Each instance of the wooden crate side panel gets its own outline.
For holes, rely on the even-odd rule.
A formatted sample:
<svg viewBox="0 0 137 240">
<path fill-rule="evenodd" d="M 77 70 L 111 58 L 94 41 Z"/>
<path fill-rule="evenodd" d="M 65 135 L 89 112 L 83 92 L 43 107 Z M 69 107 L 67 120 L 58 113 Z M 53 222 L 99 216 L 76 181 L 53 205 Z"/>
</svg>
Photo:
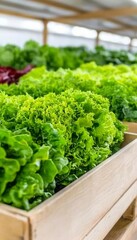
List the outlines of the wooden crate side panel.
<svg viewBox="0 0 137 240">
<path fill-rule="evenodd" d="M 106 214 L 116 202 L 127 190 L 133 183 L 137 178 L 137 141 L 135 140 L 127 146 L 111 157 L 106 161 L 96 168 L 86 174 L 77 181 L 55 195 L 50 199 L 40 205 L 30 212 L 30 218 L 32 230 L 32 236 L 31 240 L 58 240 L 79 240 L 83 238 Z"/>
<path fill-rule="evenodd" d="M 137 198 L 135 199 L 134 212 L 134 218 L 137 218 Z"/>
<path fill-rule="evenodd" d="M 124 212 L 123 218 L 131 220 L 134 220 L 137 216 L 137 197 L 129 207 L 125 213 Z"/>
<path fill-rule="evenodd" d="M 128 207 L 130 205 L 137 195 L 137 180 L 129 189 L 116 203 L 111 209 L 100 221 L 83 239 L 84 240 L 92 240 L 90 239 L 99 240 L 103 240 L 104 238 L 110 231 L 126 210 Z M 109 240 L 109 238 L 107 239 Z"/>
<path fill-rule="evenodd" d="M 13 214 L 2 209 L 2 205 L 0 209 L 0 240 L 30 240 L 29 237 L 29 225 L 28 218 L 26 217 L 21 216 L 17 214 Z"/>
<path fill-rule="evenodd" d="M 29 215 L 30 214 L 26 211 L 12 206 L 6 204 L 0 203 L 0 209 L 7 211 L 5 212 L 11 212 L 9 213 L 14 214 L 17 215 L 15 214 L 22 216 L 28 217 Z"/>
<path fill-rule="evenodd" d="M 133 221 L 128 220 L 121 218 L 118 222 L 110 232 L 105 238 L 104 240 L 137 240 L 137 218 Z"/>
<path fill-rule="evenodd" d="M 135 133 L 130 133 L 126 132 L 124 137 L 124 141 L 121 146 L 122 147 L 124 147 L 131 142 L 136 139 L 137 139 L 137 134 Z"/>
<path fill-rule="evenodd" d="M 127 131 L 131 133 L 137 133 L 137 123 L 133 122 L 124 122 L 124 123 L 128 128 L 128 130 Z"/>
</svg>

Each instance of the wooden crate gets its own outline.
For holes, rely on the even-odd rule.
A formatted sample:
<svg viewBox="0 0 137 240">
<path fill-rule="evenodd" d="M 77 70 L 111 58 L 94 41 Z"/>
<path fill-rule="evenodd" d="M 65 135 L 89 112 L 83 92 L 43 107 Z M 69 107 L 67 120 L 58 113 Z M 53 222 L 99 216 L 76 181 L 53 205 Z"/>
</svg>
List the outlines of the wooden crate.
<svg viewBox="0 0 137 240">
<path fill-rule="evenodd" d="M 133 133 L 137 133 L 137 123 L 133 122 L 124 122 L 124 123 L 128 128 L 128 130 L 126 131 Z"/>
<path fill-rule="evenodd" d="M 106 240 L 137 240 L 137 200 L 134 200 L 133 202 L 124 214 L 112 229 L 108 235 L 103 239 Z"/>
<path fill-rule="evenodd" d="M 59 192 L 52 197 L 30 211 L 28 212 L 21 210 L 2 204 L 0 206 L 0 240 L 103 240 L 130 205 L 137 196 L 137 150 L 137 135 L 131 134 L 125 134 L 125 147 L 92 170 L 87 173 L 64 189 Z M 134 213 L 136 207 L 133 207 L 124 214 L 129 217 L 129 212 L 131 213 L 132 208 Z"/>
</svg>

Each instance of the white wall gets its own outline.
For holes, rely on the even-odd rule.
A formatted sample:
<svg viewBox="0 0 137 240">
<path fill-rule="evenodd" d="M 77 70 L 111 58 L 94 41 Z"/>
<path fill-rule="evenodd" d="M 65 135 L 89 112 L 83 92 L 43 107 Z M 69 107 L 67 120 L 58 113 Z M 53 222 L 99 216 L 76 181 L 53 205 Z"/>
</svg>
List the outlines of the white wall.
<svg viewBox="0 0 137 240">
<path fill-rule="evenodd" d="M 130 46 L 121 44 L 117 43 L 114 43 L 105 41 L 101 41 L 100 39 L 99 44 L 100 45 L 101 45 L 108 49 L 115 50 L 127 50 L 130 48 L 128 47 Z"/>
<path fill-rule="evenodd" d="M 82 37 L 78 37 L 65 35 L 61 34 L 53 33 L 49 33 L 48 38 L 48 44 L 54 46 L 58 47 L 60 46 L 64 47 L 62 46 L 78 46 L 83 45 L 89 48 L 90 49 L 95 47 L 95 40 Z"/>
<path fill-rule="evenodd" d="M 41 45 L 42 43 L 42 34 L 43 33 L 34 31 L 26 30 L 21 30 L 13 28 L 6 28 L 0 27 L 0 47 L 1 45 L 10 44 L 8 43 L 12 44 L 17 45 L 21 47 L 22 47 L 25 42 L 31 39 L 32 39 L 40 43 Z"/>
<path fill-rule="evenodd" d="M 42 44 L 43 39 L 42 32 L 29 30 L 25 30 L 12 28 L 8 28 L 0 27 L 0 45 L 4 45 L 10 43 L 10 44 L 14 44 L 19 46 L 22 47 L 25 42 L 31 39 L 35 40 L 36 41 L 41 44 Z M 89 38 L 70 36 L 61 34 L 53 33 L 49 33 L 48 36 L 48 43 L 49 45 L 58 47 L 61 46 L 77 46 L 84 45 L 88 47 L 89 48 L 94 48 L 95 46 L 95 41 L 92 39 L 87 39 Z"/>
</svg>

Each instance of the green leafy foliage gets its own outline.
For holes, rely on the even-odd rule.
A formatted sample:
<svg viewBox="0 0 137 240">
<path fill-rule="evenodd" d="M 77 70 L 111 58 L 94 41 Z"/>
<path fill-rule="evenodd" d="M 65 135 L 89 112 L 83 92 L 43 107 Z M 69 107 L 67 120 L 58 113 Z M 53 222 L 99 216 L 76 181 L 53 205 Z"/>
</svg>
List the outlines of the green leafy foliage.
<svg viewBox="0 0 137 240">
<path fill-rule="evenodd" d="M 26 67 L 26 66 L 30 64 L 37 67 L 45 65 L 47 69 L 52 70 L 56 70 L 61 67 L 64 68 L 69 68 L 74 69 L 84 62 L 87 62 L 90 55 L 90 51 L 84 47 L 80 47 L 74 48 L 70 47 L 62 48 L 58 48 L 47 45 L 41 46 L 36 42 L 32 40 L 31 40 L 27 42 L 26 42 L 23 47 L 22 49 L 14 45 L 9 45 L 9 44 L 2 47 L 0 47 L 0 66 L 8 66 L 13 67 L 17 69 L 22 69 Z"/>
<path fill-rule="evenodd" d="M 116 51 L 108 50 L 101 46 L 97 46 L 94 50 L 90 50 L 83 46 L 77 47 L 62 47 L 58 48 L 47 45 L 40 46 L 37 42 L 31 40 L 26 42 L 22 49 L 14 45 L 8 44 L 4 46 L 0 47 L 0 66 L 7 66 L 12 67 L 16 69 L 22 69 L 31 64 L 36 67 L 42 66 L 46 66 L 47 70 L 56 70 L 59 68 L 71 69 L 75 69 L 79 67 L 83 63 L 94 61 L 99 65 L 105 65 L 109 63 L 112 63 L 116 65 L 123 64 L 131 65 L 137 63 L 137 54 L 122 50 L 120 51 Z"/>
<path fill-rule="evenodd" d="M 6 203 L 10 204 L 16 207 L 21 208 L 28 210 L 52 195 L 54 193 L 54 189 L 49 186 L 55 182 L 56 175 L 64 173 L 63 170 L 68 171 L 68 167 L 66 166 L 68 162 L 61 150 L 64 146 L 60 140 L 60 136 L 50 123 L 45 123 L 45 131 L 47 131 L 47 138 L 45 142 L 46 145 L 41 146 L 35 143 L 34 142 L 29 132 L 24 129 L 17 131 L 12 132 L 5 128 L 0 128 L 0 187 L 0 201 Z"/>
<path fill-rule="evenodd" d="M 72 48 L 65 48 L 59 49 L 47 46 L 40 47 L 37 43 L 31 41 L 26 43 L 23 49 L 16 48 L 10 45 L 6 47 L 6 51 L 9 51 L 13 56 L 7 59 L 6 55 L 0 58 L 0 63 L 9 64 L 17 68 L 21 68 L 30 63 L 37 66 L 46 65 L 51 71 L 47 71 L 44 66 L 34 69 L 29 73 L 21 78 L 18 84 L 6 85 L 0 85 L 0 160 L 0 201 L 22 209 L 29 210 L 51 196 L 56 192 L 99 164 L 112 154 L 118 150 L 122 141 L 125 128 L 121 122 L 117 119 L 137 120 L 137 91 L 136 66 L 129 67 L 123 65 L 116 67 L 110 65 L 102 67 L 98 66 L 94 63 L 90 63 L 83 65 L 78 69 L 73 71 L 60 69 L 55 72 L 51 70 L 61 67 L 75 68 L 81 64 L 83 60 L 88 62 L 91 56 L 84 48 L 77 48 L 77 55 Z M 116 113 L 117 117 L 115 115 L 110 109 Z M 1 51 L 5 51 L 5 46 Z M 19 57 L 21 52 L 22 58 Z"/>
<path fill-rule="evenodd" d="M 128 51 L 122 50 L 108 50 L 101 46 L 98 46 L 91 52 L 90 59 L 91 60 L 97 63 L 95 64 L 101 65 L 105 65 L 111 63 L 115 65 L 123 64 L 130 65 L 137 63 L 137 55 L 136 53 L 132 53 Z"/>
<path fill-rule="evenodd" d="M 47 183 L 49 184 L 51 181 L 56 180 L 57 186 L 56 191 L 66 185 L 97 165 L 104 160 L 110 155 L 119 149 L 120 144 L 123 140 L 123 134 L 125 129 L 121 123 L 117 119 L 113 113 L 109 111 L 109 104 L 108 100 L 96 94 L 89 92 L 83 92 L 79 90 L 75 90 L 70 89 L 58 95 L 51 93 L 43 97 L 35 99 L 29 96 L 8 96 L 1 92 L 0 99 L 1 114 L 0 114 L 1 124 L 13 131 L 25 128 L 31 133 L 34 142 L 41 146 L 41 145 L 46 144 L 46 146 L 53 146 L 50 150 L 51 161 L 44 163 L 39 175 L 43 176 L 44 186 L 48 187 Z M 37 166 L 31 164 L 23 171 L 27 171 L 31 172 L 31 169 L 34 169 L 34 174 Z M 49 172 L 45 176 L 46 167 L 50 167 L 52 169 L 52 173 L 57 174 L 56 178 Z M 47 158 L 47 153 L 43 155 L 43 148 L 40 153 L 46 160 Z M 47 122 L 52 123 L 47 126 Z M 39 155 L 38 152 L 35 156 Z"/>
<path fill-rule="evenodd" d="M 88 72 L 96 82 L 97 86 L 95 89 L 95 92 L 102 95 L 103 96 L 108 98 L 110 103 L 110 110 L 113 111 L 120 120 L 125 120 L 133 122 L 137 122 L 137 70 L 137 66 L 135 65 L 129 67 L 129 66 L 124 65 L 114 66 L 115 65 L 98 66 L 93 63 L 89 63 L 87 64 L 83 64 L 81 67 L 82 70 Z"/>
<path fill-rule="evenodd" d="M 94 92 L 103 96 L 109 99 L 110 105 L 110 110 L 113 111 L 120 120 L 124 120 L 137 122 L 137 69 L 136 65 L 129 66 L 123 65 L 116 66 L 112 65 L 98 66 L 94 63 L 88 63 L 81 65 L 80 69 L 74 70 L 68 70 L 60 69 L 57 71 L 46 71 L 45 67 L 41 67 L 34 69 L 30 72 L 22 77 L 18 84 L 13 84 L 9 86 L 5 84 L 6 85 L 0 85 L 0 91 L 12 96 L 13 95 L 19 95 L 28 94 L 35 98 L 41 97 L 46 95 L 52 92 L 59 94 L 66 90 L 71 88 L 75 90 L 88 91 Z"/>
<path fill-rule="evenodd" d="M 4 91 L 9 95 L 23 95 L 27 93 L 28 94 L 35 98 L 40 97 L 52 92 L 59 94 L 64 91 L 71 88 L 74 89 L 78 89 L 84 91 L 95 91 L 96 85 L 96 83 L 94 79 L 92 81 L 92 76 L 88 73 L 87 73 L 80 69 L 74 71 L 70 70 L 59 69 L 58 71 L 47 71 L 44 67 L 40 67 L 32 70 L 21 78 L 18 84 L 13 84 L 9 86 L 5 84 L 4 85 L 0 85 L 0 91 Z"/>
</svg>

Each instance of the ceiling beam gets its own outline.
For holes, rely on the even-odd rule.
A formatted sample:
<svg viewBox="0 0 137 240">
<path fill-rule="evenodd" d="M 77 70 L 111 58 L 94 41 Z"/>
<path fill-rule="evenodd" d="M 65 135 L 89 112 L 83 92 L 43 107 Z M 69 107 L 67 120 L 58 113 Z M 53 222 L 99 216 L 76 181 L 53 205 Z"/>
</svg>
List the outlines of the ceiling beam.
<svg viewBox="0 0 137 240">
<path fill-rule="evenodd" d="M 62 9 L 67 11 L 71 11 L 81 13 L 85 13 L 86 11 L 82 9 L 78 8 L 77 7 L 66 4 L 60 2 L 45 0 L 30 0 L 33 2 L 41 3 L 46 5 L 49 6 L 56 8 Z"/>
<path fill-rule="evenodd" d="M 43 18 L 33 16 L 29 14 L 22 13 L 15 11 L 3 9 L 0 9 L 0 14 L 4 14 L 7 15 L 21 17 L 30 19 L 39 20 L 43 20 Z"/>
<path fill-rule="evenodd" d="M 15 11 L 11 10 L 6 10 L 0 9 L 0 14 L 4 14 L 14 16 L 27 18 L 37 20 L 39 20 L 43 21 L 45 19 L 47 21 L 49 21 L 49 19 L 46 19 L 41 17 L 36 17 L 29 14 L 21 13 L 14 10 Z M 130 30 L 137 30 L 137 26 L 133 26 L 126 24 L 123 26 L 122 26 L 115 28 L 101 29 L 103 30 L 97 29 L 95 28 L 91 26 L 92 27 L 88 27 L 90 29 L 94 29 L 98 31 L 103 31 L 108 32 L 115 33 L 119 31 Z M 77 24 L 77 26 L 85 27 L 87 26 L 85 26 L 81 24 Z M 71 25 L 75 25 L 75 23 L 70 22 Z M 44 1 L 46 0 L 41 0 Z M 100 11 L 95 11 L 98 12 Z"/>
<path fill-rule="evenodd" d="M 79 13 L 87 13 L 89 12 L 84 10 L 73 6 L 67 5 L 66 4 L 53 1 L 45 0 L 30 0 L 38 3 L 46 4 L 44 5 L 46 5 L 55 7 L 61 9 L 73 11 Z M 132 26 L 124 23 L 119 20 L 115 19 L 105 19 L 113 23 L 123 26 Z M 99 4 L 97 5 L 102 8 L 102 6 L 104 6 Z M 103 7 L 104 10 L 106 8 L 104 7 Z M 108 7 L 107 9 L 109 9 Z M 96 2 L 95 3 L 96 5 Z"/>
<path fill-rule="evenodd" d="M 78 13 L 88 13 L 87 11 L 71 6 L 66 5 L 66 4 L 53 1 L 45 0 L 31 0 L 33 3 L 33 1 L 35 2 L 44 4 L 46 6 L 56 7 L 60 9 L 68 10 L 68 8 Z M 128 27 L 133 26 L 115 19 L 109 19 L 109 18 L 107 19 L 106 17 L 106 21 L 107 20 L 114 23 L 124 27 Z M 31 17 L 31 15 L 29 14 L 23 13 L 22 17 L 23 16 L 24 17 L 25 17 L 33 19 L 35 18 L 36 19 L 42 19 L 44 18 L 35 17 Z M 21 14 L 18 15 L 18 11 L 16 14 L 16 16 L 21 16 Z M 63 18 L 60 16 L 58 17 L 56 18 Z M 1 0 L 1 2 L 4 2 L 4 0 Z M 98 4 L 100 6 L 104 6 L 102 5 Z M 7 10 L 2 10 L 5 11 L 9 11 Z M 60 22 L 64 23 L 63 21 Z M 11 12 L 10 15 L 12 15 Z M 102 8 L 105 9 L 104 7 Z M 108 8 L 107 9 L 108 11 Z"/>
<path fill-rule="evenodd" d="M 111 19 L 118 16 L 131 16 L 137 14 L 137 7 L 124 7 L 122 8 L 116 8 L 104 10 L 100 10 L 88 12 L 80 14 L 76 14 L 74 15 L 61 17 L 50 19 L 48 20 L 52 21 L 61 22 L 67 23 L 80 20 L 95 19 Z"/>
<path fill-rule="evenodd" d="M 72 6 L 62 3 L 54 1 L 44 0 L 30 0 L 38 3 L 41 3 L 49 6 L 54 7 L 61 9 L 73 11 L 79 13 L 88 13 L 88 11 Z M 123 26 L 130 26 L 128 27 L 132 26 L 130 25 L 126 23 L 126 24 L 120 21 L 121 20 L 113 19 L 105 19 L 113 23 Z M 102 4 L 95 2 L 94 1 L 95 5 L 98 5 L 102 10 L 102 8 L 104 9 L 107 8 L 102 5 Z M 108 7 L 107 9 L 109 9 Z"/>
<path fill-rule="evenodd" d="M 48 21 L 48 19 L 40 18 L 33 16 L 32 16 L 28 14 L 21 13 L 16 11 L 3 9 L 0 9 L 0 14 L 4 14 L 7 15 L 20 17 L 27 18 L 31 19 L 44 21 Z M 85 27 L 85 25 L 81 24 L 77 24 L 77 26 L 81 27 Z M 92 27 L 87 27 L 90 29 L 94 29 L 94 27 L 90 26 Z M 74 23 L 70 23 L 70 25 L 74 26 L 75 24 Z M 97 29 L 96 29 L 94 30 L 101 31 Z"/>
<path fill-rule="evenodd" d="M 97 2 L 96 0 L 92 0 L 92 1 L 95 5 L 96 6 L 102 9 L 103 10 L 108 10 L 111 8 L 109 7 L 105 4 L 103 3 L 105 2 Z M 132 26 L 132 24 L 128 24 L 120 20 L 117 20 L 116 18 L 114 19 L 105 19 L 108 20 L 110 22 L 114 23 L 121 26 L 130 26 L 128 27 Z"/>
<path fill-rule="evenodd" d="M 98 7 L 102 9 L 100 10 L 108 10 L 111 8 L 109 7 L 105 4 L 103 3 L 105 2 L 97 2 L 96 0 L 92 0 L 92 2 Z M 131 23 L 130 25 L 126 23 L 123 22 L 123 21 L 115 19 L 108 19 L 109 22 L 112 22 L 118 24 L 116 25 L 127 26 L 131 26 Z"/>
<path fill-rule="evenodd" d="M 54 7 L 61 9 L 73 11 L 79 13 L 87 13 L 89 12 L 84 10 L 73 6 L 67 5 L 66 4 L 53 1 L 45 0 L 30 0 L 38 3 L 41 3 L 49 6 Z M 115 19 L 105 19 L 113 23 L 123 26 L 129 26 L 129 27 L 132 25 L 126 24 L 124 23 L 119 20 Z M 99 4 L 97 5 L 102 8 L 102 6 L 104 6 Z M 104 7 L 103 7 L 104 10 L 106 8 Z M 108 7 L 107 9 L 109 9 Z M 95 3 L 96 5 L 96 2 Z"/>
<path fill-rule="evenodd" d="M 21 13 L 31 16 L 35 16 L 39 18 L 45 18 L 46 14 L 46 13 L 51 15 L 50 16 L 54 17 L 56 16 L 57 18 L 57 15 L 56 15 L 51 12 L 50 13 L 48 8 L 47 11 L 48 9 L 47 13 L 46 10 L 42 8 L 38 10 L 37 9 L 37 8 L 33 6 L 33 3 L 32 6 L 28 6 L 24 4 L 23 5 L 19 3 L 15 3 L 10 1 L 11 0 L 7 0 L 8 5 L 5 5 L 3 0 L 0 0 L 0 10 L 7 10 Z"/>
<path fill-rule="evenodd" d="M 26 18 L 31 19 L 43 21 L 47 21 L 48 23 L 48 19 L 39 18 L 32 16 L 31 16 L 27 14 L 17 12 L 19 13 L 15 12 L 17 11 L 4 10 L 0 10 L 0 14 L 4 14 L 14 16 Z M 109 29 L 111 30 L 107 29 L 97 29 L 93 27 L 88 27 L 88 29 L 93 29 L 97 31 L 97 32 L 104 31 L 110 33 L 116 33 L 118 31 L 125 30 L 125 29 L 121 27 L 122 28 Z M 84 27 L 86 27 L 78 24 L 77 24 L 77 26 Z M 137 29 L 137 26 L 135 26 L 136 28 L 134 29 Z M 71 25 L 75 25 L 73 24 L 71 23 Z M 124 36 L 123 33 L 122 35 Z"/>
</svg>

